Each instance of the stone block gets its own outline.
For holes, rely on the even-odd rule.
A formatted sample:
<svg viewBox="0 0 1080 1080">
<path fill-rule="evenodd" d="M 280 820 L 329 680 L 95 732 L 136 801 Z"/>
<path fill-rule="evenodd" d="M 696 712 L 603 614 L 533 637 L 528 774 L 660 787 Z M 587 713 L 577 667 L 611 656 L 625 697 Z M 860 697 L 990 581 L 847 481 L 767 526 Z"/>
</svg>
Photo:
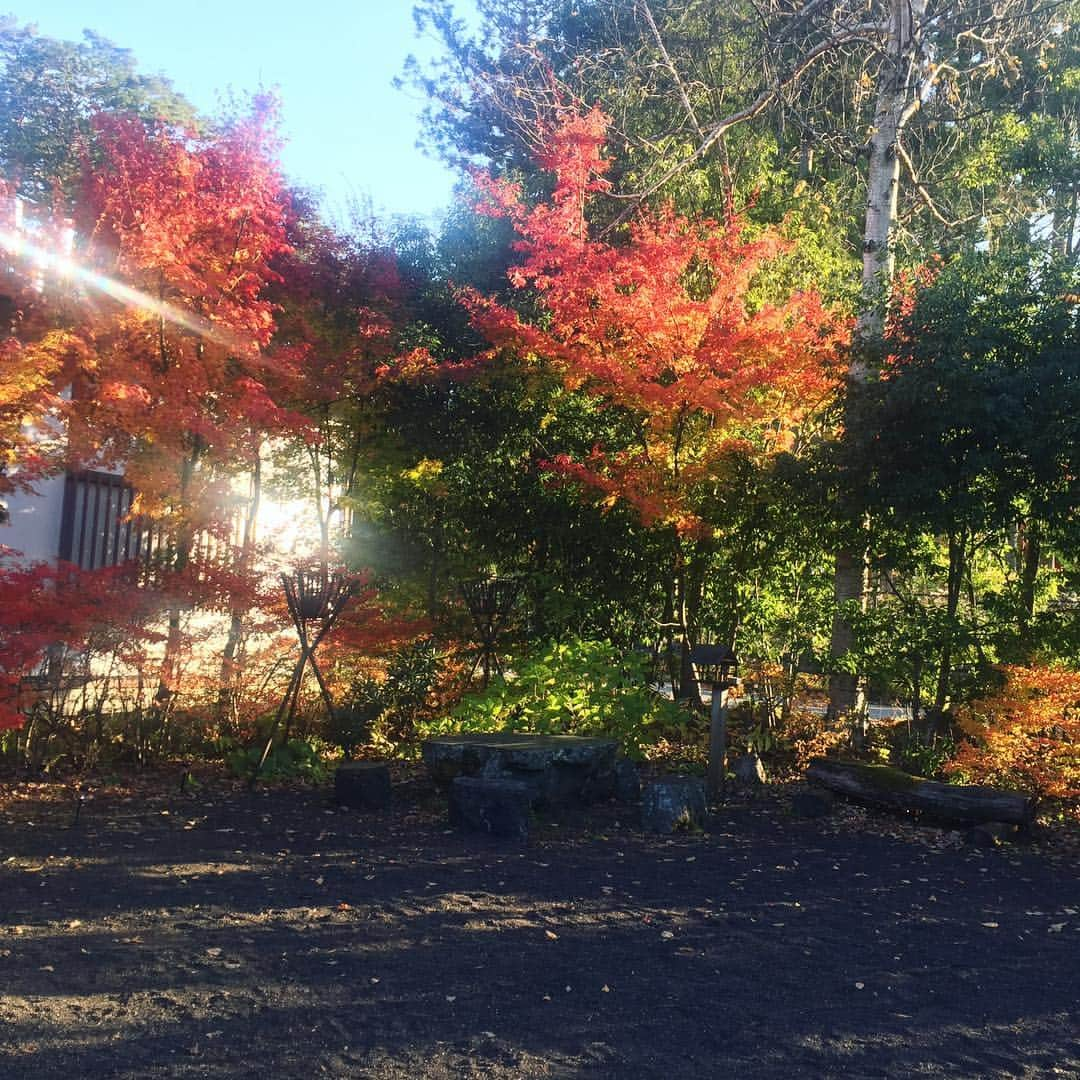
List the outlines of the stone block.
<svg viewBox="0 0 1080 1080">
<path fill-rule="evenodd" d="M 636 763 L 628 759 L 622 758 L 617 761 L 614 772 L 614 796 L 620 803 L 635 804 L 641 799 L 641 784 L 639 771 Z"/>
<path fill-rule="evenodd" d="M 641 822 L 643 830 L 663 834 L 669 834 L 678 830 L 693 830 L 703 827 L 706 814 L 706 803 L 704 785 L 700 779 L 689 777 L 666 777 L 648 784 L 642 792 L 641 811 Z"/>
<path fill-rule="evenodd" d="M 497 837 L 524 840 L 528 837 L 532 800 L 532 794 L 528 785 L 519 781 L 488 777 L 469 777 L 459 776 L 451 783 L 449 799 L 449 818 L 452 825 L 466 830 L 484 832 Z"/>
<path fill-rule="evenodd" d="M 377 762 L 348 762 L 339 766 L 335 774 L 335 801 L 341 806 L 357 809 L 384 809 L 390 805 L 392 793 L 389 769 L 386 764 Z"/>
<path fill-rule="evenodd" d="M 809 818 L 817 818 L 828 816 L 832 811 L 834 804 L 834 797 L 831 792 L 823 789 L 810 789 L 797 792 L 792 799 L 792 810 L 797 816 Z"/>
</svg>

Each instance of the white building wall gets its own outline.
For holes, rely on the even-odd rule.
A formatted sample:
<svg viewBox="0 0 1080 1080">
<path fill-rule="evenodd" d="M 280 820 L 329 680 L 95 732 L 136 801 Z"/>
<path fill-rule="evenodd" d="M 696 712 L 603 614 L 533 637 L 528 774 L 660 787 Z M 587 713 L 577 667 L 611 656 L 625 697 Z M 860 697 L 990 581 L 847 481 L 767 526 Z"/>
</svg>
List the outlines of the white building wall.
<svg viewBox="0 0 1080 1080">
<path fill-rule="evenodd" d="M 35 485 L 36 493 L 20 492 L 4 496 L 3 501 L 7 505 L 9 520 L 6 525 L 0 525 L 0 544 L 19 552 L 24 560 L 29 562 L 55 561 L 58 557 L 65 479 L 63 473 L 40 481 Z"/>
</svg>

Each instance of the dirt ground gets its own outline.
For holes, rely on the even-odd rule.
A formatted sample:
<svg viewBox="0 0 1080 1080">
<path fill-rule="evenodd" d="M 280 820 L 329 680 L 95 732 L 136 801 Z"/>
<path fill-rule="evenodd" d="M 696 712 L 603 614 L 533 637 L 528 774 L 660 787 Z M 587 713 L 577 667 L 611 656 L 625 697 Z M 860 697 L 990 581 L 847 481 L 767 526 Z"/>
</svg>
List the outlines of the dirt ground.
<svg viewBox="0 0 1080 1080">
<path fill-rule="evenodd" d="M 0 1074 L 1 1078 L 305 1077 L 437 1078 L 452 1077 L 1080 1077 L 1080 864 L 1072 847 L 1051 841 L 991 850 L 965 848 L 959 836 L 847 808 L 820 822 L 792 817 L 786 789 L 736 798 L 713 817 L 705 833 L 669 839 L 643 836 L 628 808 L 605 804 L 568 820 L 543 822 L 527 845 L 461 835 L 445 828 L 443 803 L 418 772 L 399 775 L 394 809 L 370 815 L 333 809 L 327 789 L 265 789 L 252 793 L 208 773 L 195 793 L 179 793 L 178 772 L 91 791 L 75 825 L 71 795 L 56 786 L 0 790 Z"/>
</svg>

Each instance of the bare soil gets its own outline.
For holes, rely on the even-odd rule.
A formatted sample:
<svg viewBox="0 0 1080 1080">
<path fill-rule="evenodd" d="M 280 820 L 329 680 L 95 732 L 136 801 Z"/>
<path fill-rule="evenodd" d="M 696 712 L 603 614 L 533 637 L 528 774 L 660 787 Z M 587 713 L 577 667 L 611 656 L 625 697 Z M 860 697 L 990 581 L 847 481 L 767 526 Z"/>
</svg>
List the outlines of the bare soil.
<svg viewBox="0 0 1080 1080">
<path fill-rule="evenodd" d="M 451 1077 L 1080 1077 L 1080 859 L 1055 837 L 989 851 L 964 846 L 959 835 L 846 807 L 823 821 L 801 821 L 789 812 L 789 788 L 736 797 L 712 817 L 705 833 L 668 839 L 642 835 L 629 808 L 609 804 L 540 825 L 526 845 L 448 832 L 443 801 L 417 771 L 397 776 L 395 807 L 378 815 L 336 810 L 326 788 L 268 788 L 252 793 L 208 771 L 194 793 L 179 793 L 177 771 L 93 790 L 73 825 L 75 799 L 61 786 L 5 788 L 0 797 L 0 1078 L 298 1077 L 446 1078 Z"/>
</svg>

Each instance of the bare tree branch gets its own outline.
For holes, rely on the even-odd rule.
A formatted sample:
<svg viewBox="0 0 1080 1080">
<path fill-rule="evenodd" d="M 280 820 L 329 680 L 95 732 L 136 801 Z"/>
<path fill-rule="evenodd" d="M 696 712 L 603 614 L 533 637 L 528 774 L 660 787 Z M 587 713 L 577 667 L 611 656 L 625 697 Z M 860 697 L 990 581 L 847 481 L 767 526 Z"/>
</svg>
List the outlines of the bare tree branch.
<svg viewBox="0 0 1080 1080">
<path fill-rule="evenodd" d="M 975 214 L 956 220 L 950 220 L 943 215 L 921 181 L 909 155 L 902 143 L 898 140 L 895 145 L 896 152 L 907 171 L 914 189 L 934 218 L 947 228 L 956 228 L 975 219 L 980 215 Z"/>
<path fill-rule="evenodd" d="M 694 128 L 698 135 L 703 137 L 704 133 L 682 80 L 665 46 L 661 35 L 647 0 L 638 0 L 638 6 L 651 32 L 666 66 L 671 74 L 681 100 Z"/>
<path fill-rule="evenodd" d="M 775 100 L 783 88 L 798 80 L 819 58 L 847 43 L 858 40 L 874 40 L 883 30 L 879 24 L 861 24 L 849 31 L 832 37 L 810 50 L 795 67 L 771 86 L 762 91 L 749 105 L 729 115 L 714 125 L 692 154 L 671 168 L 657 181 L 641 192 L 617 196 L 639 203 L 649 198 L 696 161 L 700 159 L 732 128 L 757 116 Z M 619 224 L 626 217 L 625 212 L 614 224 Z"/>
</svg>

